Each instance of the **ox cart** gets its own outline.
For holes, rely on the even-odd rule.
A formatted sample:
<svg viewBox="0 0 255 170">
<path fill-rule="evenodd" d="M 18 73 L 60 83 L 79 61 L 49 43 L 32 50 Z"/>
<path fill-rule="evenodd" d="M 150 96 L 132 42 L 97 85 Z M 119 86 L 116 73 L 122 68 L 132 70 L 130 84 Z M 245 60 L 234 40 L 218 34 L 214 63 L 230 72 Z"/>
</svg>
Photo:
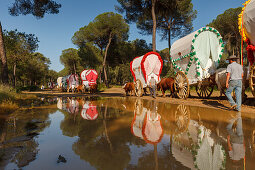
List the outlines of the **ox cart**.
<svg viewBox="0 0 255 170">
<path fill-rule="evenodd" d="M 132 74 L 134 78 L 135 90 L 135 95 L 139 97 L 143 95 L 143 89 L 147 87 L 152 76 L 154 77 L 157 83 L 160 81 L 160 75 L 162 70 L 163 64 L 163 62 L 159 54 L 155 52 L 149 52 L 144 55 L 139 57 L 136 57 L 130 64 L 130 69 Z"/>
<path fill-rule="evenodd" d="M 86 70 L 86 69 L 82 71 L 80 75 L 82 82 L 83 88 L 84 86 L 84 91 L 89 90 L 91 90 L 91 87 L 97 84 L 96 79 L 97 81 L 98 75 L 97 71 L 93 69 L 90 69 Z"/>
<path fill-rule="evenodd" d="M 246 41 L 247 46 L 246 51 L 247 49 L 247 56 L 249 64 L 247 77 L 246 75 L 245 77 L 247 81 L 248 80 L 249 81 L 249 85 L 253 95 L 255 97 L 255 51 L 255 0 L 249 0 L 244 3 L 244 8 L 243 8 L 241 13 L 239 16 L 239 27 L 240 33 L 242 37 L 242 43 L 244 39 L 245 43 Z M 243 60 L 243 57 L 241 57 L 241 60 Z M 242 64 L 244 63 L 242 62 L 241 62 Z"/>
<path fill-rule="evenodd" d="M 68 87 L 67 88 L 67 92 L 71 92 L 69 91 L 75 92 L 76 91 L 78 86 L 79 86 L 79 79 L 77 74 L 72 74 L 68 77 L 67 81 Z"/>
<path fill-rule="evenodd" d="M 211 77 L 216 71 L 220 60 L 224 51 L 224 46 L 222 38 L 219 32 L 215 29 L 211 27 L 204 27 L 174 42 L 171 48 L 170 53 L 170 59 L 173 65 L 176 74 L 175 79 L 175 86 L 176 94 L 178 98 L 187 98 L 189 95 L 190 85 L 196 86 L 196 92 L 200 98 L 208 98 L 212 94 L 215 83 Z"/>
</svg>

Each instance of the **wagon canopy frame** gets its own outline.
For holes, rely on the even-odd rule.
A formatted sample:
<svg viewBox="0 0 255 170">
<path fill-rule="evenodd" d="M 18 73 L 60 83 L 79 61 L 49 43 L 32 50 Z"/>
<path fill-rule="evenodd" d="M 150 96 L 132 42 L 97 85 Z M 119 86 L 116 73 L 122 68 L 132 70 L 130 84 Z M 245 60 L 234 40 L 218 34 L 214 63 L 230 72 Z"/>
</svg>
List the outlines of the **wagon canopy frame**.
<svg viewBox="0 0 255 170">
<path fill-rule="evenodd" d="M 209 27 L 204 27 L 176 41 L 172 46 L 170 52 L 170 60 L 172 63 L 176 74 L 175 81 L 176 79 L 175 87 L 177 92 L 177 97 L 182 98 L 187 98 L 189 94 L 189 85 L 200 85 L 196 89 L 199 97 L 207 98 L 212 94 L 213 88 L 209 86 L 207 88 L 208 82 L 203 85 L 203 82 L 207 81 L 210 76 L 215 73 L 218 66 L 221 58 L 224 51 L 224 45 L 223 40 L 219 32 L 215 28 Z"/>
</svg>

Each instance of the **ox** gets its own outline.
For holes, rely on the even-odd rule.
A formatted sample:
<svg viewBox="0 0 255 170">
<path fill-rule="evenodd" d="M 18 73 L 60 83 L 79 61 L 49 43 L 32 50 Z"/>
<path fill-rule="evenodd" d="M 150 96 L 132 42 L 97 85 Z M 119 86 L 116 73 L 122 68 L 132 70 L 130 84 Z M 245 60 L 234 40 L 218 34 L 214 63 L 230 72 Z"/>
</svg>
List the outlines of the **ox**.
<svg viewBox="0 0 255 170">
<path fill-rule="evenodd" d="M 174 84 L 175 80 L 174 79 L 170 77 L 171 78 L 162 78 L 161 80 L 157 85 L 157 89 L 158 91 L 161 90 L 163 95 L 164 98 L 165 96 L 165 92 L 166 90 L 170 90 L 170 96 L 174 97 L 173 96 L 174 92 Z"/>
<path fill-rule="evenodd" d="M 220 92 L 220 97 L 221 97 L 223 93 L 225 96 L 226 85 L 226 81 L 227 75 L 226 68 L 219 68 L 221 69 L 217 69 L 215 75 L 215 81 L 218 87 L 218 89 Z M 242 101 L 244 102 L 246 100 L 247 96 L 245 93 L 245 89 L 247 88 L 249 84 L 249 80 L 245 80 L 244 82 L 243 80 L 242 95 Z M 248 71 L 248 69 L 246 68 L 244 68 L 244 78 L 247 77 Z"/>
<path fill-rule="evenodd" d="M 127 96 L 129 92 L 131 97 L 132 94 L 135 94 L 135 87 L 133 82 L 129 82 L 127 83 L 123 86 L 124 91 L 125 89 L 126 95 Z"/>
<path fill-rule="evenodd" d="M 96 93 L 97 89 L 97 84 L 94 84 L 90 85 L 90 86 L 89 90 L 91 94 L 92 94 Z"/>
</svg>

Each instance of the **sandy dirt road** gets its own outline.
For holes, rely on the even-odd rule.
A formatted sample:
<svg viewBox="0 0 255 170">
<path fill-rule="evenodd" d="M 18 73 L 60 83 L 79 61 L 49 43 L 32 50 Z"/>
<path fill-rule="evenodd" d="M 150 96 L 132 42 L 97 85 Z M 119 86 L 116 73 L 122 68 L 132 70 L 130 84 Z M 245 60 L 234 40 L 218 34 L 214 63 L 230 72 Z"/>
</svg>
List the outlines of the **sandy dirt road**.
<svg viewBox="0 0 255 170">
<path fill-rule="evenodd" d="M 162 102 L 176 104 L 183 104 L 191 106 L 195 106 L 213 108 L 223 110 L 229 110 L 230 105 L 225 96 L 219 97 L 220 95 L 219 91 L 214 91 L 212 95 L 209 99 L 200 99 L 196 93 L 196 91 L 191 90 L 191 95 L 190 97 L 186 99 L 182 99 L 174 98 L 167 96 L 170 94 L 166 94 L 166 98 L 165 96 L 164 99 L 159 91 L 156 99 L 154 99 L 148 95 L 142 97 L 142 99 L 151 100 L 155 100 L 159 102 Z M 122 88 L 118 87 L 113 87 L 100 92 L 99 92 L 95 94 L 84 93 L 86 94 L 78 93 L 74 93 L 60 92 L 56 90 L 50 91 L 49 90 L 32 92 L 22 92 L 25 93 L 30 94 L 34 94 L 40 96 L 64 97 L 80 97 L 84 96 L 105 97 L 126 97 L 137 98 L 134 96 L 126 96 L 124 91 Z M 242 105 L 242 112 L 254 113 L 255 115 L 255 99 L 252 95 L 251 93 L 247 93 L 248 97 L 248 98 Z"/>
</svg>

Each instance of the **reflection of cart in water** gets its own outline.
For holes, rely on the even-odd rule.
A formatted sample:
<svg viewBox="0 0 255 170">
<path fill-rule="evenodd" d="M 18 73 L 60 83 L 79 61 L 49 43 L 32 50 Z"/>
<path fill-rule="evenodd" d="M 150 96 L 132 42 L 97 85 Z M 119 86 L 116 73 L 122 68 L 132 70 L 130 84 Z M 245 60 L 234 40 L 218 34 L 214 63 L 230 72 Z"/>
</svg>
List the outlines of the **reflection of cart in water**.
<svg viewBox="0 0 255 170">
<path fill-rule="evenodd" d="M 215 72 L 222 55 L 224 51 L 224 47 L 222 38 L 218 31 L 211 27 L 204 27 L 180 39 L 173 43 L 170 53 L 172 62 L 176 73 L 175 79 L 175 83 L 176 93 L 179 98 L 187 98 L 189 94 L 189 85 L 195 85 L 198 96 L 202 98 L 208 98 L 212 94 L 214 85 L 210 78 Z"/>
<path fill-rule="evenodd" d="M 97 106 L 92 104 L 91 102 L 87 101 L 86 101 L 82 108 L 81 113 L 82 118 L 88 120 L 93 120 L 97 119 L 98 115 Z"/>
<path fill-rule="evenodd" d="M 149 52 L 142 56 L 138 57 L 135 58 L 130 64 L 130 69 L 132 74 L 134 78 L 135 86 L 135 92 L 136 96 L 142 96 L 143 94 L 143 88 L 146 88 L 149 84 L 149 82 L 152 76 L 154 77 L 157 83 L 160 81 L 160 75 L 162 70 L 163 64 L 163 62 L 159 54 L 155 52 Z"/>
<path fill-rule="evenodd" d="M 141 100 L 137 100 L 134 112 L 134 117 L 131 124 L 131 131 L 133 135 L 142 139 L 146 141 L 146 143 L 155 144 L 159 143 L 161 140 L 163 136 L 163 128 L 161 124 L 161 117 L 157 112 L 156 103 L 153 104 L 155 105 L 151 107 L 153 108 L 146 108 L 142 106 Z"/>
<path fill-rule="evenodd" d="M 187 130 L 183 133 L 174 136 L 172 143 L 172 153 L 175 158 L 186 166 L 192 169 L 196 169 L 205 170 L 209 169 L 212 170 L 219 170 L 225 168 L 226 160 L 225 151 L 222 145 L 216 142 L 214 138 L 212 138 L 211 131 L 202 125 L 199 125 L 195 120 L 190 120 Z"/>
</svg>

